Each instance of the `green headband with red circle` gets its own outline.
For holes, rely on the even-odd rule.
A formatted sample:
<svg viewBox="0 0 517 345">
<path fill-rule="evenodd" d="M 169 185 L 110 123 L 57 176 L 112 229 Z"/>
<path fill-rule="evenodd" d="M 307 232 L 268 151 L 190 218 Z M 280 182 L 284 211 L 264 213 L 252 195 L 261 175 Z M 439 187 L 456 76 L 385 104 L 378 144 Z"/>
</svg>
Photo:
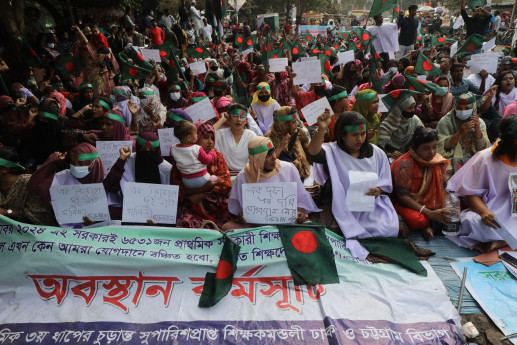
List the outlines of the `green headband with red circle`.
<svg viewBox="0 0 517 345">
<path fill-rule="evenodd" d="M 98 152 L 86 153 L 82 153 L 72 152 L 71 154 L 71 158 L 80 161 L 85 161 L 94 160 L 98 158 L 99 156 Z"/>
<path fill-rule="evenodd" d="M 274 147 L 273 143 L 269 140 L 268 142 L 254 148 L 250 148 L 248 149 L 249 155 L 254 155 L 259 154 L 264 152 L 268 152 L 270 150 L 274 148 Z"/>
<path fill-rule="evenodd" d="M 82 91 L 83 90 L 88 88 L 93 89 L 93 88 L 92 84 L 88 83 L 80 85 L 79 89 Z"/>
<path fill-rule="evenodd" d="M 275 120 L 284 122 L 285 121 L 289 121 L 296 120 L 297 118 L 297 112 L 296 112 L 292 114 L 291 114 L 275 116 L 274 117 Z"/>
<path fill-rule="evenodd" d="M 257 91 L 266 90 L 270 92 L 270 86 L 268 85 L 263 85 L 259 87 L 258 87 Z"/>
<path fill-rule="evenodd" d="M 144 139 L 139 136 L 137 136 L 136 141 L 136 143 L 143 147 L 154 148 L 160 147 L 159 146 L 159 140 L 153 141 L 148 141 Z"/>
<path fill-rule="evenodd" d="M 343 131 L 348 133 L 349 132 L 361 132 L 366 131 L 367 127 L 366 128 L 366 124 L 360 124 L 358 125 L 351 125 L 343 126 Z"/>
<path fill-rule="evenodd" d="M 45 118 L 52 119 L 57 121 L 58 120 L 58 116 L 52 113 L 46 112 L 41 112 L 40 116 L 44 117 Z"/>
<path fill-rule="evenodd" d="M 231 116 L 232 115 L 236 115 L 243 118 L 246 118 L 248 114 L 246 111 L 238 108 L 235 108 L 229 112 Z"/>
<path fill-rule="evenodd" d="M 181 91 L 181 87 L 178 85 L 172 85 L 169 87 L 169 91 Z"/>
<path fill-rule="evenodd" d="M 126 93 L 121 90 L 114 89 L 112 92 L 114 94 L 124 96 L 129 96 Z"/>
<path fill-rule="evenodd" d="M 140 93 L 140 95 L 147 96 L 155 95 L 153 94 L 155 93 L 151 90 L 141 90 Z"/>
<path fill-rule="evenodd" d="M 112 108 L 109 104 L 101 99 L 97 99 L 96 103 L 100 105 L 106 109 L 109 110 L 113 109 Z"/>
</svg>

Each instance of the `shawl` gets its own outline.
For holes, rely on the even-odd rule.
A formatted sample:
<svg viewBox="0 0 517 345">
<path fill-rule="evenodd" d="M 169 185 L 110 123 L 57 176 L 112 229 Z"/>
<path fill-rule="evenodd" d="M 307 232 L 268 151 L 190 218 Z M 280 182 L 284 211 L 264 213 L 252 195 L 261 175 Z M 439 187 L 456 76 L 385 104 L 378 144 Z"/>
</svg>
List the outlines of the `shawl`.
<svg viewBox="0 0 517 345">
<path fill-rule="evenodd" d="M 356 95 L 356 99 L 353 105 L 351 110 L 359 113 L 366 119 L 367 129 L 376 129 L 380 122 L 380 118 L 383 116 L 380 113 L 370 114 L 368 112 L 369 107 L 373 104 L 375 98 L 370 98 L 358 101 L 357 97 L 365 94 L 376 93 L 375 91 L 370 89 L 359 91 Z M 377 146 L 379 139 L 379 135 L 377 131 L 374 136 L 369 142 Z"/>
<path fill-rule="evenodd" d="M 517 101 L 514 102 L 505 107 L 504 111 L 503 120 L 506 116 L 510 115 L 517 114 Z"/>
<path fill-rule="evenodd" d="M 268 106 L 272 104 L 272 103 L 276 101 L 271 97 L 270 96 L 269 100 L 265 102 L 263 102 L 258 98 L 259 92 L 263 89 L 261 88 L 265 87 L 269 88 L 270 87 L 268 83 L 266 82 L 262 82 L 260 83 L 259 83 L 253 96 L 253 98 L 251 104 L 252 105 L 255 103 L 257 103 L 264 106 Z M 271 96 L 271 91 L 271 90 L 266 89 L 267 93 Z"/>
<path fill-rule="evenodd" d="M 58 92 L 52 92 L 51 94 L 50 92 L 49 98 L 53 98 L 56 99 L 60 106 L 59 113 L 59 117 L 62 118 L 65 116 L 66 112 L 66 99 L 62 93 Z"/>
<path fill-rule="evenodd" d="M 433 109 L 433 119 L 438 120 L 444 116 L 451 110 L 454 103 L 454 97 L 450 91 L 451 85 L 449 80 L 447 77 L 448 87 L 448 91 L 445 95 L 440 97 L 442 98 L 442 103 L 440 111 L 438 111 L 438 104 L 435 99 L 440 96 L 436 96 L 433 91 L 430 97 L 431 104 Z M 438 78 L 434 79 L 434 83 L 438 83 Z"/>
<path fill-rule="evenodd" d="M 270 178 L 274 176 L 279 172 L 281 165 L 281 161 L 277 158 L 275 168 L 271 171 L 267 172 L 263 170 L 264 164 L 268 151 L 264 151 L 264 152 L 252 155 L 249 155 L 249 161 L 244 168 L 244 172 L 249 183 L 257 183 L 262 180 Z M 269 138 L 258 136 L 251 139 L 247 148 L 251 149 L 271 142 Z M 273 145 L 270 146 L 273 148 Z"/>
<path fill-rule="evenodd" d="M 504 115 L 504 111 L 506 107 L 517 100 L 517 89 L 515 86 L 508 94 L 502 93 L 504 92 L 499 92 L 499 100 L 498 104 L 495 104 L 496 100 L 496 96 L 492 98 L 492 103 L 497 109 L 499 116 L 503 116 Z"/>
</svg>

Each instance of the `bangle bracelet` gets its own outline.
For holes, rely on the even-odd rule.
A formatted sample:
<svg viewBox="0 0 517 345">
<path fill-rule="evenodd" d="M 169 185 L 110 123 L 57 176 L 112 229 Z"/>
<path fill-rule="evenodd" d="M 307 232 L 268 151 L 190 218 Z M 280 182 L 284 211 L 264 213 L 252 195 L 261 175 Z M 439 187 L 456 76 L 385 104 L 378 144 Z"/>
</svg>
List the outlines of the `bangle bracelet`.
<svg viewBox="0 0 517 345">
<path fill-rule="evenodd" d="M 420 211 L 418 212 L 422 214 L 423 209 L 427 207 L 424 205 L 420 208 Z"/>
</svg>

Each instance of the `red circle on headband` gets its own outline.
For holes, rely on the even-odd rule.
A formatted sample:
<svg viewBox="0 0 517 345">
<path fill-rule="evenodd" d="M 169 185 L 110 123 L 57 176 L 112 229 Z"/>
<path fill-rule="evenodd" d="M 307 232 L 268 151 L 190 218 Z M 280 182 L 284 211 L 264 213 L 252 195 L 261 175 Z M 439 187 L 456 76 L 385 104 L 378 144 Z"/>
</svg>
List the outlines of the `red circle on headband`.
<svg viewBox="0 0 517 345">
<path fill-rule="evenodd" d="M 359 130 L 362 130 L 360 131 L 364 130 L 364 124 L 360 124 L 362 125 L 359 125 Z"/>
<path fill-rule="evenodd" d="M 73 159 L 78 159 L 79 157 L 80 156 L 76 153 L 75 152 L 72 156 Z"/>
<path fill-rule="evenodd" d="M 244 109 L 243 111 L 242 109 L 240 112 L 240 115 L 244 115 L 245 113 Z"/>
<path fill-rule="evenodd" d="M 151 147 L 152 143 L 149 141 L 148 140 L 145 144 L 145 145 L 147 148 Z"/>
<path fill-rule="evenodd" d="M 467 103 L 467 99 L 460 99 L 460 105 L 467 105 L 468 101 Z"/>
<path fill-rule="evenodd" d="M 274 148 L 273 147 L 272 143 L 270 142 L 268 142 L 267 147 L 270 149 Z"/>
</svg>

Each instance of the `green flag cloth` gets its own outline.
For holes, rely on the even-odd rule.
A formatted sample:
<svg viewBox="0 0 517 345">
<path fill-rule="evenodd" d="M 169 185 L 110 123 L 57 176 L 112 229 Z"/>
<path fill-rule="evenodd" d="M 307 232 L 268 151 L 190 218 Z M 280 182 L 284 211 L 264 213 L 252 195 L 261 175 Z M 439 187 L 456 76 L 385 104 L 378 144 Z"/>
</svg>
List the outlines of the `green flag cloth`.
<svg viewBox="0 0 517 345">
<path fill-rule="evenodd" d="M 122 53 L 119 53 L 119 61 L 121 78 L 122 80 L 131 79 L 142 79 L 147 78 L 153 71 L 141 67 L 137 65 L 133 65 L 123 58 Z"/>
<path fill-rule="evenodd" d="M 477 34 L 473 34 L 467 38 L 461 47 L 457 49 L 456 55 L 473 54 L 471 53 L 477 49 L 480 49 L 485 41 L 485 37 L 481 35 Z"/>
<path fill-rule="evenodd" d="M 237 32 L 235 37 L 234 44 L 234 45 L 236 48 L 240 48 L 244 43 L 244 37 L 238 33 Z"/>
<path fill-rule="evenodd" d="M 242 51 L 252 48 L 256 43 L 256 35 L 253 35 L 249 37 L 244 39 L 244 42 L 241 48 Z"/>
<path fill-rule="evenodd" d="M 361 27 L 354 27 L 353 31 L 360 41 L 361 42 L 363 46 L 365 46 L 371 41 L 376 38 L 376 36 L 372 34 L 367 30 L 366 30 Z"/>
<path fill-rule="evenodd" d="M 324 44 L 323 51 L 323 53 L 327 55 L 328 57 L 333 56 L 337 57 L 337 53 L 335 48 L 334 50 L 334 47 L 332 47 L 326 44 Z"/>
<path fill-rule="evenodd" d="M 66 78 L 73 76 L 78 77 L 85 68 L 86 66 L 84 59 L 75 59 L 72 55 L 68 54 L 61 54 L 57 59 L 55 63 L 56 68 L 61 75 Z"/>
<path fill-rule="evenodd" d="M 250 101 L 246 86 L 242 80 L 237 70 L 235 68 L 232 73 L 233 75 L 233 82 L 232 86 L 233 92 L 233 98 L 234 102 L 241 104 L 247 107 L 250 105 Z"/>
<path fill-rule="evenodd" d="M 420 75 L 437 76 L 441 75 L 441 71 L 436 67 L 434 65 L 431 60 L 427 58 L 424 54 L 420 53 L 418 56 L 415 66 L 415 72 L 419 74 Z"/>
<path fill-rule="evenodd" d="M 322 73 L 326 74 L 329 78 L 332 78 L 333 76 L 332 71 L 331 56 L 330 58 L 327 54 L 321 53 L 319 54 L 318 55 L 318 59 L 320 60 L 321 68 Z"/>
<path fill-rule="evenodd" d="M 383 97 L 382 100 L 388 109 L 390 109 L 397 104 L 405 100 L 410 97 L 418 95 L 421 95 L 421 93 L 416 91 L 405 89 L 398 89 L 400 90 L 395 90 L 390 92 Z"/>
<path fill-rule="evenodd" d="M 237 264 L 240 247 L 225 237 L 225 240 L 218 265 L 215 273 L 210 272 L 206 273 L 204 285 L 198 306 L 204 308 L 211 307 L 218 303 L 221 299 L 227 295 L 231 289 L 234 274 L 237 268 Z"/>
<path fill-rule="evenodd" d="M 449 43 L 453 44 L 457 41 L 454 39 L 450 39 L 442 37 L 438 37 L 434 36 L 431 39 L 431 45 L 436 46 L 437 46 Z"/>
<path fill-rule="evenodd" d="M 132 46 L 128 49 L 126 49 L 126 52 L 129 58 L 133 59 L 133 63 L 142 68 L 147 69 L 152 71 L 154 70 L 154 66 L 152 64 L 145 60 L 145 59 L 142 55 L 135 47 Z"/>
<path fill-rule="evenodd" d="M 311 33 L 307 30 L 305 34 L 302 35 L 302 39 L 309 44 L 312 44 L 315 40 L 314 36 L 310 34 Z"/>
<path fill-rule="evenodd" d="M 372 238 L 357 239 L 370 253 L 386 259 L 390 262 L 405 268 L 412 272 L 425 277 L 427 276 L 427 271 L 420 262 L 415 254 L 412 250 L 407 239 L 376 237 L 370 237 Z"/>
<path fill-rule="evenodd" d="M 193 47 L 188 47 L 186 50 L 187 55 L 190 57 L 199 58 L 203 58 L 212 57 L 211 53 L 203 46 L 199 45 L 197 45 Z"/>
<path fill-rule="evenodd" d="M 171 55 L 170 53 L 170 59 L 168 63 L 168 67 L 169 67 L 168 71 L 166 73 L 167 80 L 171 82 L 175 83 L 179 82 L 179 78 L 182 78 L 185 82 L 185 78 L 186 79 L 181 70 L 179 61 L 178 61 L 176 56 L 173 52 Z"/>
<path fill-rule="evenodd" d="M 392 17 L 393 18 L 398 18 L 400 12 L 400 8 L 397 3 L 397 5 L 393 8 Z"/>
<path fill-rule="evenodd" d="M 420 30 L 420 34 L 423 35 L 424 35 L 428 34 L 428 30 L 427 28 L 422 26 Z"/>
<path fill-rule="evenodd" d="M 386 11 L 388 11 L 396 7 L 397 7 L 397 1 L 399 0 L 374 0 L 371 9 L 369 13 L 369 17 L 374 17 Z"/>
<path fill-rule="evenodd" d="M 405 78 L 408 84 L 408 89 L 411 90 L 421 92 L 425 92 L 423 91 L 428 90 L 432 92 L 437 96 L 442 96 L 446 94 L 446 90 L 445 92 L 441 87 L 434 83 L 426 80 L 422 80 L 405 74 Z"/>
<path fill-rule="evenodd" d="M 297 40 L 295 43 L 294 41 L 292 48 L 290 49 L 291 57 L 292 55 L 292 60 L 294 61 L 298 60 L 301 56 L 304 56 L 305 52 L 304 48 L 301 45 Z"/>
<path fill-rule="evenodd" d="M 178 49 L 172 42 L 168 41 L 164 41 L 163 44 L 159 48 L 160 57 L 163 62 L 164 59 L 166 63 L 171 58 L 171 54 L 175 53 L 179 51 Z"/>
<path fill-rule="evenodd" d="M 473 10 L 474 8 L 479 7 L 484 7 L 487 3 L 487 1 L 485 0 L 469 0 L 467 4 L 469 8 Z"/>
<path fill-rule="evenodd" d="M 281 240 L 284 247 L 286 259 L 295 285 L 303 285 L 328 284 L 339 283 L 339 279 L 333 253 L 332 248 L 326 236 L 323 224 L 308 223 L 308 227 L 301 224 L 298 226 L 289 226 L 277 225 L 279 231 Z"/>
</svg>

